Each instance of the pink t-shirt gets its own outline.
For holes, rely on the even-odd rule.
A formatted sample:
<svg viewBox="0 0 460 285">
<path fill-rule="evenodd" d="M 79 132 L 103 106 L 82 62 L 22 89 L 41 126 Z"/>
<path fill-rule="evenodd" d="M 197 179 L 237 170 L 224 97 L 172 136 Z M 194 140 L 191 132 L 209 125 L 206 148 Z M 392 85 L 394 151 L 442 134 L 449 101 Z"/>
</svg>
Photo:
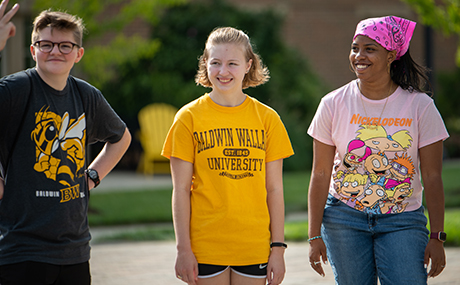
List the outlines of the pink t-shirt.
<svg viewBox="0 0 460 285">
<path fill-rule="evenodd" d="M 397 213 L 416 210 L 421 206 L 423 189 L 419 167 L 419 149 L 441 140 L 445 140 L 449 136 L 442 119 L 432 99 L 424 93 L 411 93 L 399 88 L 388 98 L 381 100 L 370 100 L 363 96 L 357 87 L 357 81 L 353 80 L 346 85 L 328 94 L 322 99 L 314 118 L 308 130 L 308 134 L 320 142 L 337 147 L 336 151 L 329 193 L 348 205 L 358 210 L 368 213 Z"/>
</svg>

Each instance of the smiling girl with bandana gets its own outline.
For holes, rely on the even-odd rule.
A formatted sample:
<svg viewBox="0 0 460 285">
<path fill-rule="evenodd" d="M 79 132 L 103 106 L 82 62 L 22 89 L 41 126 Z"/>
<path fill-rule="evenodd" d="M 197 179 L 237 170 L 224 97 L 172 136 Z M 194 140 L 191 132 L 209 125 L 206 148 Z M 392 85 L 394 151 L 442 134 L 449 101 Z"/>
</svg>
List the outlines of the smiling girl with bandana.
<svg viewBox="0 0 460 285">
<path fill-rule="evenodd" d="M 416 23 L 409 20 L 393 16 L 362 20 L 357 26 L 349 57 L 351 68 L 357 78 L 344 86 L 330 93 L 323 98 L 307 133 L 314 138 L 314 159 L 308 197 L 310 249 L 310 264 L 319 274 L 324 275 L 321 260 L 330 262 L 335 276 L 336 284 L 377 284 L 377 279 L 382 284 L 427 284 L 427 277 L 439 276 L 446 263 L 443 241 L 445 237 L 444 228 L 444 194 L 441 176 L 442 162 L 442 144 L 448 135 L 442 119 L 431 98 L 426 94 L 425 87 L 429 84 L 425 68 L 414 62 L 409 51 L 409 45 Z M 355 199 L 364 207 L 352 207 L 343 202 L 343 194 L 334 186 L 344 182 L 345 175 L 336 174 L 351 172 L 343 162 L 348 152 L 349 143 L 360 139 L 373 151 L 352 172 L 369 176 L 361 195 Z M 388 197 L 399 197 L 398 203 L 405 206 L 396 211 L 386 211 L 395 203 L 390 199 L 382 199 L 371 205 L 364 198 L 372 192 L 376 182 L 387 192 Z M 398 169 L 397 159 L 404 156 L 413 163 L 415 172 L 405 176 L 400 181 L 393 174 Z M 384 185 L 391 183 L 411 185 L 411 195 L 398 195 L 396 187 L 387 189 Z M 427 222 L 422 204 L 423 189 L 430 220 L 431 236 L 426 228 Z"/>
</svg>

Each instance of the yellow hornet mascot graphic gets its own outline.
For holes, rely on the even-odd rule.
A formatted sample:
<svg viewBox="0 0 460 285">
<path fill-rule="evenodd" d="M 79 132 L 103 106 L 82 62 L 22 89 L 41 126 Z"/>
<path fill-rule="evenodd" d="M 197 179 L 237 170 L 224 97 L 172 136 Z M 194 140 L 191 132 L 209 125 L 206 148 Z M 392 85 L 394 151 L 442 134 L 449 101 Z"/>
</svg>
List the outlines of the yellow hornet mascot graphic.
<svg viewBox="0 0 460 285">
<path fill-rule="evenodd" d="M 71 186 L 69 182 L 63 178 L 74 180 L 76 174 L 84 167 L 86 126 L 84 113 L 76 120 L 69 118 L 67 111 L 62 117 L 48 110 L 48 107 L 43 107 L 37 114 L 36 112 L 35 129 L 32 131 L 31 138 L 36 144 L 36 162 L 33 169 L 38 172 L 43 172 L 47 178 L 56 181 L 60 177 L 58 182 L 66 186 Z M 67 157 L 58 157 L 55 152 L 60 148 Z M 65 163 L 61 160 L 67 159 Z"/>
</svg>

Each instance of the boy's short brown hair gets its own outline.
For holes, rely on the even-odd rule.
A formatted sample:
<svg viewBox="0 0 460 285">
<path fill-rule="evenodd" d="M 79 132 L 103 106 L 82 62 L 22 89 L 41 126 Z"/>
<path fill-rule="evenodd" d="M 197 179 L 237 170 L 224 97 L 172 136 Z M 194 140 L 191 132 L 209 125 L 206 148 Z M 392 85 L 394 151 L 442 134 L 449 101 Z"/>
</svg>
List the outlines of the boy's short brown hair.
<svg viewBox="0 0 460 285">
<path fill-rule="evenodd" d="M 69 31 L 73 32 L 74 38 L 76 42 L 80 47 L 82 46 L 83 34 L 85 30 L 84 24 L 82 19 L 78 17 L 64 12 L 45 10 L 40 13 L 35 19 L 33 23 L 32 40 L 32 44 L 39 40 L 39 32 L 47 27 L 61 31 Z"/>
</svg>

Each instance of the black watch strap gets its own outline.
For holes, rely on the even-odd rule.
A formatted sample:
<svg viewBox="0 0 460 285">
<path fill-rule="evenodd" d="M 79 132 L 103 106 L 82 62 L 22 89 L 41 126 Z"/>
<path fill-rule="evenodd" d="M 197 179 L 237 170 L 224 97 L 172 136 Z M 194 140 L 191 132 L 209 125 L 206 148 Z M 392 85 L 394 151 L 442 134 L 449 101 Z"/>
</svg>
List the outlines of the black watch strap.
<svg viewBox="0 0 460 285">
<path fill-rule="evenodd" d="M 273 247 L 280 247 L 287 248 L 287 244 L 283 242 L 272 242 L 270 245 L 271 249 Z"/>
</svg>

